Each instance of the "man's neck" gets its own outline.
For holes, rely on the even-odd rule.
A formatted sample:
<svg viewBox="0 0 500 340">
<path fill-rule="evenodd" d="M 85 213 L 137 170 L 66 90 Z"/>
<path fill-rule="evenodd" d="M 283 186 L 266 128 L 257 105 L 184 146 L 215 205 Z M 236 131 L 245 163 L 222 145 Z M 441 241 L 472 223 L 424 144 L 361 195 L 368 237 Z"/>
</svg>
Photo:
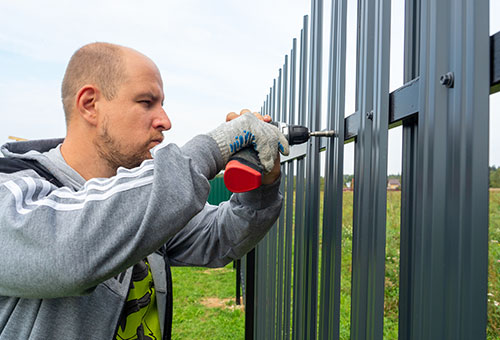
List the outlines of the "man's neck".
<svg viewBox="0 0 500 340">
<path fill-rule="evenodd" d="M 111 168 L 100 158 L 98 153 L 93 145 L 91 139 L 83 142 L 74 140 L 70 137 L 67 137 L 61 146 L 61 153 L 67 164 L 82 176 L 85 180 L 89 180 L 93 178 L 108 178 L 113 176 L 116 174 L 116 170 Z"/>
</svg>

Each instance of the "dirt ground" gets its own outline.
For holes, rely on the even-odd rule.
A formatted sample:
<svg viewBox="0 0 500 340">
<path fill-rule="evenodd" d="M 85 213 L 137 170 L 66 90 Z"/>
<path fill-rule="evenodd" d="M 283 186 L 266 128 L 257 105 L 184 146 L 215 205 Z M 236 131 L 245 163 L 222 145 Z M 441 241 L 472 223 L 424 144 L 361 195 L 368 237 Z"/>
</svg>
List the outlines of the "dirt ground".
<svg viewBox="0 0 500 340">
<path fill-rule="evenodd" d="M 242 305 L 236 305 L 234 299 L 235 298 L 228 298 L 222 299 L 214 297 L 208 297 L 201 300 L 200 303 L 206 307 L 211 308 L 219 308 L 233 310 L 237 309 L 244 310 L 244 306 Z"/>
</svg>

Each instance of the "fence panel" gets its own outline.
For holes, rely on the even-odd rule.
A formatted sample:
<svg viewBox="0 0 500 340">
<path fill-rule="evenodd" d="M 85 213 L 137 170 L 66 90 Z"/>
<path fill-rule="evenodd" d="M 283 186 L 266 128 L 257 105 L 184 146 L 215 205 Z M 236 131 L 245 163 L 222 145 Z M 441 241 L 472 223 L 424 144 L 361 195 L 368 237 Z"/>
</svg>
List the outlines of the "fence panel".
<svg viewBox="0 0 500 340">
<path fill-rule="evenodd" d="M 351 339 L 383 339 L 387 156 L 387 129 L 403 124 L 403 140 L 399 315 L 399 339 L 485 339 L 488 244 L 488 120 L 489 111 L 488 95 L 498 90 L 498 34 L 490 38 L 488 32 L 488 0 L 405 0 L 405 49 L 404 86 L 389 94 L 390 0 L 358 0 L 357 85 L 356 113 L 344 117 L 347 0 L 332 0 L 327 115 L 326 127 L 337 132 L 336 138 L 328 140 L 311 140 L 305 144 L 292 147 L 290 156 L 282 158 L 282 192 L 285 196 L 285 204 L 278 221 L 269 233 L 243 261 L 246 284 L 246 339 L 335 339 L 339 337 L 342 204 L 344 142 L 355 142 L 352 280 L 351 291 Z M 311 0 L 311 26 L 305 15 L 298 51 L 295 38 L 288 63 L 288 55 L 260 110 L 277 120 L 304 125 L 313 130 L 321 129 L 322 21 L 323 0 Z M 320 153 L 326 149 L 323 225 L 320 231 Z M 317 276 L 321 276 L 319 292 Z"/>
</svg>

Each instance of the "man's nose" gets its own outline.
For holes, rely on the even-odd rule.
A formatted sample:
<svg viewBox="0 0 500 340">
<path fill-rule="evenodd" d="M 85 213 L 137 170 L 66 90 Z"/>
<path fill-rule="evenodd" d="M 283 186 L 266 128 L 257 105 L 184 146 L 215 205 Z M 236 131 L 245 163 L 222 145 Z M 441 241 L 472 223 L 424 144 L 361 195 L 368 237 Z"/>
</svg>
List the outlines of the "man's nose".
<svg viewBox="0 0 500 340">
<path fill-rule="evenodd" d="M 153 121 L 153 128 L 158 129 L 161 131 L 165 131 L 170 129 L 171 127 L 171 122 L 163 108 L 160 108 L 158 115 Z"/>
</svg>

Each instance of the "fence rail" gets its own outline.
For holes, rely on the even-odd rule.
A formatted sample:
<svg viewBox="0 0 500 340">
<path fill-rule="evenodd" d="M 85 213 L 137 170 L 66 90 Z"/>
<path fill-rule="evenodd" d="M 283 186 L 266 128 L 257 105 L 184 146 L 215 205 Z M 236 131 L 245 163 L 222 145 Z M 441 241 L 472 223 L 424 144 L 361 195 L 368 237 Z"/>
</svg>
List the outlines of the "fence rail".
<svg viewBox="0 0 500 340">
<path fill-rule="evenodd" d="M 488 0 L 405 0 L 405 28 L 404 85 L 389 94 L 390 0 L 358 0 L 357 24 L 358 30 L 356 69 L 356 112 L 345 117 L 346 61 L 347 0 L 332 0 L 328 62 L 322 62 L 323 0 L 312 0 L 310 24 L 305 16 L 298 49 L 296 39 L 262 106 L 261 111 L 280 121 L 305 125 L 314 131 L 321 128 L 321 81 L 323 64 L 328 66 L 327 114 L 326 128 L 337 130 L 338 138 L 326 140 L 315 140 L 292 148 L 290 156 L 282 158 L 282 191 L 285 196 L 285 203 L 278 222 L 256 248 L 243 259 L 246 303 L 246 339 L 338 339 L 340 319 L 340 282 L 344 143 L 355 142 L 355 151 L 350 339 L 383 339 L 388 129 L 403 125 L 403 138 L 399 292 L 399 339 L 486 339 L 488 235 L 488 174 L 489 94 L 500 91 L 500 32 L 490 38 L 488 29 L 489 5 Z M 320 227 L 320 151 L 326 151 L 323 222 Z M 444 75 L 453 76 L 453 83 L 443 79 Z"/>
</svg>

